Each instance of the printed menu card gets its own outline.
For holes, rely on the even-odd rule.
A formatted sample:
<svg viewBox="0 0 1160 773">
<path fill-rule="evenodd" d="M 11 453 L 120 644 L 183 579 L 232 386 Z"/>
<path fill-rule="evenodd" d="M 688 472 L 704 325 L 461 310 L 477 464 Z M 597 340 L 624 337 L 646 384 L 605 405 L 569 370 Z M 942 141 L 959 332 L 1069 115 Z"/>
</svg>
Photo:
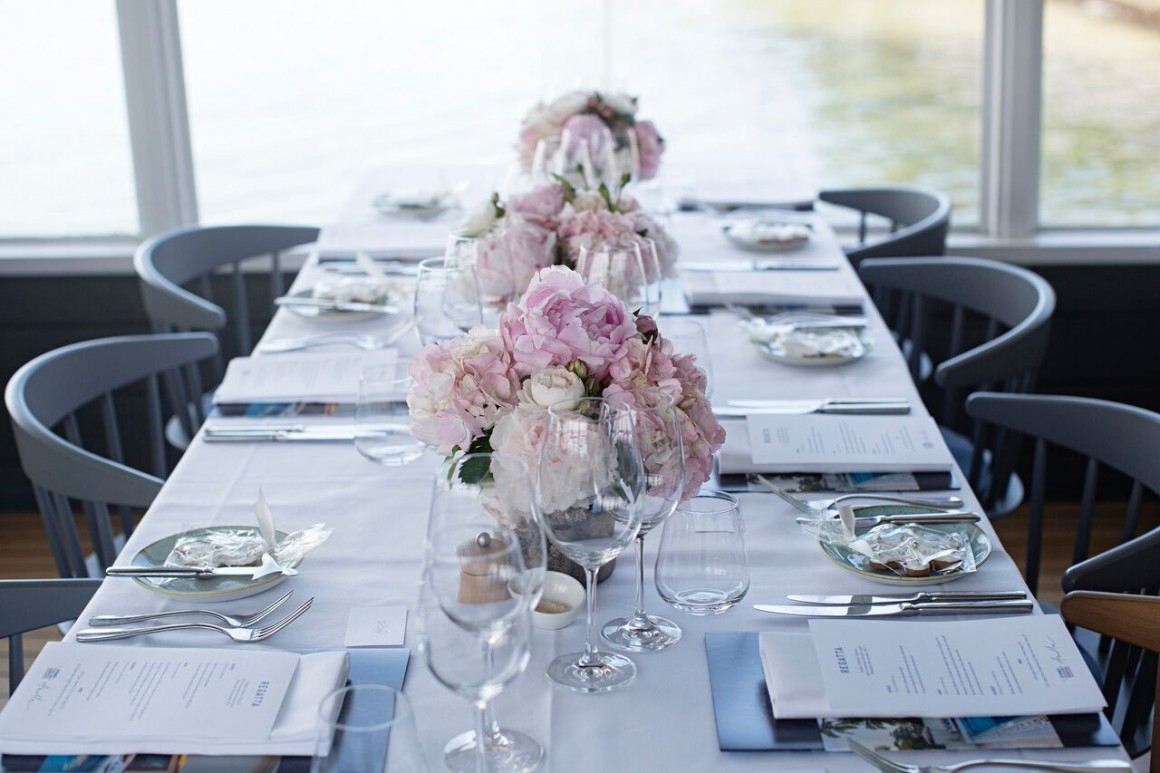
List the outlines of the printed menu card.
<svg viewBox="0 0 1160 773">
<path fill-rule="evenodd" d="M 1029 617 L 913 623 L 889 621 L 810 620 L 810 631 L 824 683 L 825 695 L 833 716 L 904 716 L 947 717 L 1055 714 L 1099 711 L 1106 702 L 1062 620 L 1054 614 Z"/>
<path fill-rule="evenodd" d="M 950 470 L 952 460 L 934 420 L 928 416 L 910 415 L 796 415 L 754 414 L 747 417 L 747 429 L 753 466 L 757 469 L 772 472 L 929 472 Z"/>
</svg>

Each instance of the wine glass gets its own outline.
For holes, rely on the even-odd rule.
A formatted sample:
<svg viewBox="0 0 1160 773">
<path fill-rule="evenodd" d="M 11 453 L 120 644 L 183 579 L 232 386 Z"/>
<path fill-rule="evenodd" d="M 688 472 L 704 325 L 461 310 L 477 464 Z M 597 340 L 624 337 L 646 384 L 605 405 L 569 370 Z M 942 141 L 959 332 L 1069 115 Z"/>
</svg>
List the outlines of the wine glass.
<svg viewBox="0 0 1160 773">
<path fill-rule="evenodd" d="M 626 241 L 600 242 L 582 246 L 576 261 L 576 270 L 586 283 L 599 285 L 624 302 L 630 311 L 644 311 L 649 305 L 648 279 L 640 245 L 634 240 Z"/>
<path fill-rule="evenodd" d="M 645 302 L 642 313 L 656 318 L 661 311 L 663 280 L 661 264 L 655 241 L 651 238 L 647 238 L 639 245 L 643 272 L 645 283 Z"/>
<path fill-rule="evenodd" d="M 456 338 L 482 322 L 482 311 L 476 279 L 473 267 L 456 259 L 444 257 L 420 261 L 414 299 L 414 317 L 421 341 L 424 345 L 437 341 Z"/>
<path fill-rule="evenodd" d="M 602 183 L 612 191 L 619 190 L 620 169 L 616 156 L 616 146 L 611 132 L 607 127 L 595 128 L 589 125 L 583 132 L 565 128 L 561 135 L 560 144 L 555 157 L 554 172 L 575 186 L 594 190 Z"/>
<path fill-rule="evenodd" d="M 485 236 L 471 236 L 455 231 L 447 237 L 444 258 L 456 261 L 459 265 L 471 268 L 474 273 L 484 323 L 492 327 L 496 326 L 500 314 L 508 302 L 515 299 L 510 267 L 507 257 L 507 237 L 503 226 L 497 223 Z"/>
<path fill-rule="evenodd" d="M 620 554 L 635 537 L 640 527 L 640 500 L 645 480 L 631 409 L 612 400 L 593 397 L 550 406 L 540 449 L 535 501 L 537 515 L 548 539 L 568 558 L 585 568 L 587 591 L 587 634 L 584 652 L 564 654 L 551 661 L 546 674 L 558 686 L 584 693 L 604 692 L 625 686 L 635 678 L 636 666 L 627 656 L 597 650 L 594 619 L 597 569 Z"/>
<path fill-rule="evenodd" d="M 657 390 L 646 396 L 647 405 L 637 404 L 634 413 L 637 440 L 643 461 L 646 485 L 641 500 L 641 526 L 636 539 L 636 600 L 633 614 L 629 617 L 617 618 L 605 623 L 600 638 L 615 648 L 628 651 L 645 652 L 657 651 L 677 642 L 682 634 L 680 627 L 672 620 L 647 614 L 644 608 L 644 535 L 672 514 L 683 496 L 685 470 L 679 411 L 670 395 Z"/>
<path fill-rule="evenodd" d="M 499 727 L 490 711 L 490 700 L 524 669 L 530 656 L 531 612 L 542 592 L 546 554 L 545 537 L 533 515 L 531 482 L 525 465 L 518 459 L 492 454 L 467 454 L 445 465 L 436 479 L 432 501 L 420 612 L 422 629 L 421 646 L 427 654 L 429 668 L 439 681 L 470 700 L 476 709 L 475 729 L 453 737 L 444 748 L 444 760 L 452 770 L 529 771 L 537 769 L 544 755 L 542 745 L 524 733 Z"/>
</svg>

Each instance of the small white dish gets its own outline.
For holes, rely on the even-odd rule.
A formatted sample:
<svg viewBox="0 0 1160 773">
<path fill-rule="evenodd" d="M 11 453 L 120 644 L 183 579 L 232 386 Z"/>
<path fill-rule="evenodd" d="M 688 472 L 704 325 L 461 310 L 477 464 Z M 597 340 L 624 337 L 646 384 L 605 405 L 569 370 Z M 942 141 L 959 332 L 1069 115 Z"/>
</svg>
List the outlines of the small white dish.
<svg viewBox="0 0 1160 773">
<path fill-rule="evenodd" d="M 585 599 L 585 590 L 581 583 L 569 575 L 554 571 L 545 572 L 543 595 L 533 611 L 533 621 L 535 626 L 542 629 L 555 630 L 565 627 L 575 619 L 583 607 Z"/>
<path fill-rule="evenodd" d="M 288 305 L 284 307 L 299 316 L 322 321 L 352 321 L 383 316 L 386 312 L 372 311 L 351 311 L 338 309 L 300 305 Z M 388 290 L 372 302 L 382 305 L 398 304 L 402 299 L 402 294 Z M 312 289 L 291 293 L 291 297 L 313 298 L 317 297 Z"/>
<path fill-rule="evenodd" d="M 741 324 L 750 342 L 766 358 L 780 364 L 803 367 L 828 366 L 840 365 L 862 359 L 872 347 L 873 341 L 863 326 L 852 324 L 846 328 L 838 318 L 831 324 L 774 317 L 770 320 L 751 320 Z"/>
<path fill-rule="evenodd" d="M 782 221 L 759 218 L 726 223 L 722 228 L 722 232 L 729 241 L 745 250 L 761 252 L 775 252 L 795 250 L 804 246 L 809 240 L 812 234 L 812 229 L 807 223 Z"/>
<path fill-rule="evenodd" d="M 371 203 L 372 207 L 382 215 L 412 217 L 421 219 L 434 218 L 456 205 L 456 195 L 449 191 L 400 191 L 394 192 L 386 192 L 375 197 Z"/>
</svg>

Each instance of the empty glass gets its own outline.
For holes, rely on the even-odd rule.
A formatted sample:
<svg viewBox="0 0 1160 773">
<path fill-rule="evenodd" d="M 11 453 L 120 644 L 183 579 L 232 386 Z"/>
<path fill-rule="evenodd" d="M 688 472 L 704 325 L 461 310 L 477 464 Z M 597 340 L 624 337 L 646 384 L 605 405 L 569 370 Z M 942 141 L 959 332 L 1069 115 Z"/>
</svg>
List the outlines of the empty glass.
<svg viewBox="0 0 1160 773">
<path fill-rule="evenodd" d="M 621 242 L 603 242 L 581 247 L 576 263 L 576 270 L 586 283 L 600 285 L 623 302 L 631 312 L 644 311 L 650 307 L 649 279 L 640 245 L 635 241 Z M 659 290 L 654 299 L 659 303 Z"/>
<path fill-rule="evenodd" d="M 319 721 L 311 773 L 377 773 L 383 771 L 427 771 L 427 765 L 417 736 L 412 708 L 404 693 L 390 686 L 364 684 L 347 686 L 332 692 L 324 698 L 319 708 Z"/>
<path fill-rule="evenodd" d="M 621 171 L 616 156 L 616 144 L 609 128 L 590 125 L 581 131 L 566 129 L 562 132 L 553 167 L 554 173 L 569 181 L 572 185 L 583 188 L 595 189 L 603 183 L 612 191 L 618 190 Z"/>
<path fill-rule="evenodd" d="M 482 322 L 482 309 L 475 274 L 472 266 L 453 258 L 424 259 L 419 265 L 414 300 L 414 318 L 421 342 L 425 345 L 437 341 L 454 339 Z"/>
<path fill-rule="evenodd" d="M 672 343 L 674 355 L 694 355 L 696 365 L 704 371 L 706 377 L 705 396 L 710 398 L 713 386 L 713 374 L 706 332 L 701 323 L 695 320 L 667 316 L 657 320 L 661 336 Z"/>
<path fill-rule="evenodd" d="M 411 384 L 407 361 L 398 361 L 384 365 L 372 365 L 361 372 L 355 414 L 355 447 L 364 457 L 384 466 L 400 466 L 416 460 L 423 454 L 425 446 L 411 435 L 411 422 L 406 397 Z"/>
<path fill-rule="evenodd" d="M 680 504 L 665 523 L 655 571 L 655 581 L 659 595 L 675 608 L 696 615 L 718 614 L 732 607 L 744 597 L 749 587 L 749 572 L 744 540 L 744 527 L 737 498 L 723 492 L 703 492 Z"/>
<path fill-rule="evenodd" d="M 618 649 L 641 652 L 657 651 L 678 641 L 682 633 L 680 627 L 671 620 L 646 613 L 644 606 L 644 535 L 672 514 L 684 492 L 685 467 L 679 413 L 669 395 L 658 391 L 646 396 L 651 405 L 641 405 L 639 399 L 634 411 L 636 433 L 645 469 L 646 485 L 641 501 L 641 527 L 636 539 L 636 599 L 633 615 L 608 621 L 604 626 L 601 635 L 605 642 Z"/>
<path fill-rule="evenodd" d="M 558 686 L 584 693 L 603 692 L 625 686 L 635 679 L 636 666 L 627 656 L 597 650 L 594 622 L 597 569 L 620 554 L 633 541 L 640 526 L 640 500 L 644 485 L 643 468 L 637 443 L 631 409 L 602 398 L 582 398 L 576 406 L 562 404 L 549 407 L 547 427 L 542 438 L 536 489 L 536 514 L 549 540 L 568 558 L 584 567 L 587 581 L 587 637 L 584 651 L 560 655 L 548 665 L 548 678 Z"/>
</svg>

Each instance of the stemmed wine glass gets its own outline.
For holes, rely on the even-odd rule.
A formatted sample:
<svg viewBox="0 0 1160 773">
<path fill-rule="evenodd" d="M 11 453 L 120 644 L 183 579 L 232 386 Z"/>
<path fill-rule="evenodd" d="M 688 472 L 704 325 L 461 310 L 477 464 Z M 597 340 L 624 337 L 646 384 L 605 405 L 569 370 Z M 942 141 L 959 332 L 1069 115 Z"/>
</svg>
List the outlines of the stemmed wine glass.
<svg viewBox="0 0 1160 773">
<path fill-rule="evenodd" d="M 650 306 L 649 279 L 640 245 L 633 241 L 611 241 L 582 246 L 576 261 L 576 271 L 586 283 L 599 285 L 624 302 L 630 311 L 648 313 Z"/>
<path fill-rule="evenodd" d="M 542 593 L 546 544 L 532 513 L 532 489 L 526 466 L 517 459 L 490 454 L 468 454 L 444 466 L 436 478 L 428 530 L 424 574 L 419 607 L 420 647 L 435 678 L 470 701 L 475 709 L 475 729 L 452 738 L 444 748 L 444 762 L 456 771 L 529 771 L 537 768 L 544 754 L 541 745 L 528 735 L 499 727 L 490 713 L 489 701 L 524 670 L 529 659 L 532 634 L 531 611 Z"/>
<path fill-rule="evenodd" d="M 482 322 L 482 309 L 473 265 L 454 258 L 428 258 L 420 262 L 414 298 L 414 317 L 420 338 L 424 345 L 436 341 L 456 338 Z"/>
<path fill-rule="evenodd" d="M 612 400 L 594 397 L 555 405 L 548 409 L 547 425 L 541 443 L 536 490 L 536 513 L 548 539 L 568 558 L 584 567 L 587 583 L 587 637 L 584 651 L 561 655 L 550 663 L 547 673 L 550 680 L 561 687 L 584 693 L 603 692 L 625 686 L 635 678 L 636 666 L 627 656 L 599 651 L 596 645 L 594 619 L 597 572 L 600 566 L 619 555 L 635 537 L 640 527 L 640 502 L 645 480 L 631 409 Z"/>
<path fill-rule="evenodd" d="M 685 471 L 679 412 L 671 396 L 659 390 L 645 396 L 646 406 L 638 400 L 634 410 L 636 433 L 643 461 L 646 484 L 641 500 L 641 526 L 636 539 L 636 596 L 634 612 L 631 616 L 613 619 L 604 625 L 600 637 L 610 645 L 620 650 L 646 652 L 657 651 L 678 641 L 682 633 L 680 627 L 669 619 L 647 614 L 644 608 L 644 535 L 672 514 L 681 500 L 684 491 Z"/>
</svg>

